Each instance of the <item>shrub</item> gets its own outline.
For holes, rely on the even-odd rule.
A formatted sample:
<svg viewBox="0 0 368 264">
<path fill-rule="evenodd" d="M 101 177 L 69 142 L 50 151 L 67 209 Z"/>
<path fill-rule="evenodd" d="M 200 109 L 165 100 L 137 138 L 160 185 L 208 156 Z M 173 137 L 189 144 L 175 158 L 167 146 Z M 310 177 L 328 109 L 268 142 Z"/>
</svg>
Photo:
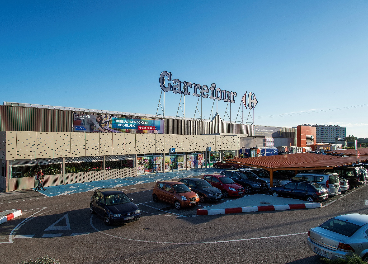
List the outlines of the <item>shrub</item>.
<svg viewBox="0 0 368 264">
<path fill-rule="evenodd" d="M 358 255 L 354 254 L 353 256 L 348 256 L 344 259 L 337 259 L 331 260 L 324 258 L 322 259 L 325 263 L 330 264 L 365 264 L 366 262 L 361 259 Z"/>
</svg>

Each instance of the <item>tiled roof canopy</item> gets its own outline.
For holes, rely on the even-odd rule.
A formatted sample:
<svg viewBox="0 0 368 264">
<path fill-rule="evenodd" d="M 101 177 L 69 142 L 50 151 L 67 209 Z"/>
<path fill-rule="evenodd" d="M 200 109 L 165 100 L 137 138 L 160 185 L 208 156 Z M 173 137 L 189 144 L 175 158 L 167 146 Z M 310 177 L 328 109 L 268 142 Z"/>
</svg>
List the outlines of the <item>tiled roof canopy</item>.
<svg viewBox="0 0 368 264">
<path fill-rule="evenodd" d="M 341 157 L 339 156 L 325 155 L 310 153 L 303 153 L 282 155 L 268 156 L 257 157 L 249 158 L 235 158 L 230 161 L 247 166 L 262 168 L 269 170 L 284 170 L 327 169 L 332 169 L 336 167 L 344 166 L 368 160 L 368 148 L 360 152 L 358 156 Z"/>
</svg>

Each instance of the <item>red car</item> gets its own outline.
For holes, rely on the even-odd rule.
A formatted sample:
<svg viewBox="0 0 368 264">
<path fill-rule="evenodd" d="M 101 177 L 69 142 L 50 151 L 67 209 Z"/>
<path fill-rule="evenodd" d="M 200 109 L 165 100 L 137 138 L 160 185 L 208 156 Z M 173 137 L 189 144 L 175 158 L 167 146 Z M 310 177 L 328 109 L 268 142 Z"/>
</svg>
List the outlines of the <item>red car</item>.
<svg viewBox="0 0 368 264">
<path fill-rule="evenodd" d="M 223 197 L 233 196 L 234 197 L 240 197 L 244 195 L 244 188 L 240 185 L 236 183 L 230 178 L 223 175 L 217 174 L 213 174 L 209 175 L 203 175 L 203 179 L 210 183 L 213 187 L 220 189 L 223 195 Z"/>
</svg>

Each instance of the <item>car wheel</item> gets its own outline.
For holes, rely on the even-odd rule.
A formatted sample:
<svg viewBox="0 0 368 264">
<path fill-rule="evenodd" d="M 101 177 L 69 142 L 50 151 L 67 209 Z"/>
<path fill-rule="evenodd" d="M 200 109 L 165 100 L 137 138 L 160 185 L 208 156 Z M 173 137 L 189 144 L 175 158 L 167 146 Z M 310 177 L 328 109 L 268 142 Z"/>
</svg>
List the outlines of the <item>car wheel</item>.
<svg viewBox="0 0 368 264">
<path fill-rule="evenodd" d="M 152 197 L 154 202 L 158 202 L 158 198 L 156 194 L 153 194 Z"/>
<path fill-rule="evenodd" d="M 181 205 L 179 201 L 175 201 L 174 205 L 175 209 L 179 210 L 181 207 Z"/>
<path fill-rule="evenodd" d="M 362 261 L 368 263 L 368 255 L 364 255 L 366 256 L 363 256 L 362 260 L 364 260 Z"/>
<path fill-rule="evenodd" d="M 229 196 L 227 191 L 222 191 L 222 196 L 223 198 L 227 198 Z"/>
<path fill-rule="evenodd" d="M 203 195 L 199 195 L 199 198 L 201 203 L 204 202 L 205 202 L 205 196 Z"/>
<path fill-rule="evenodd" d="M 91 205 L 90 208 L 90 212 L 91 214 L 95 214 L 94 210 L 93 209 Z"/>
<path fill-rule="evenodd" d="M 314 202 L 314 201 L 313 197 L 309 196 L 305 199 L 309 202 Z"/>
<path fill-rule="evenodd" d="M 106 215 L 104 218 L 104 221 L 105 225 L 111 225 L 111 221 L 109 217 L 109 216 Z"/>
<path fill-rule="evenodd" d="M 251 187 L 249 186 L 245 186 L 244 189 L 245 194 L 250 194 L 252 191 Z"/>
<path fill-rule="evenodd" d="M 276 192 L 272 192 L 272 196 L 278 197 L 280 195 Z"/>
</svg>

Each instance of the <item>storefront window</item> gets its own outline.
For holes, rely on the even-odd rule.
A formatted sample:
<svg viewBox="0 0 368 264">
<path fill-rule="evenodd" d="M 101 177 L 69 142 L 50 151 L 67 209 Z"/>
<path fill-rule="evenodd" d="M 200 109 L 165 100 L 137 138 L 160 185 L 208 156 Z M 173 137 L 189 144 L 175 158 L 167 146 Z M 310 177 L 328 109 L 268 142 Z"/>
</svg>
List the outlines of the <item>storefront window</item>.
<svg viewBox="0 0 368 264">
<path fill-rule="evenodd" d="M 119 160 L 115 161 L 106 161 L 105 165 L 105 169 L 108 170 L 116 169 L 133 168 L 134 166 L 134 161 L 132 160 Z"/>
<path fill-rule="evenodd" d="M 44 175 L 52 175 L 61 174 L 61 164 L 51 164 L 47 165 L 39 165 L 33 166 L 27 165 L 21 166 L 23 165 L 12 166 L 11 175 L 12 178 L 33 177 L 34 177 L 37 172 L 41 169 L 42 169 Z"/>
</svg>

